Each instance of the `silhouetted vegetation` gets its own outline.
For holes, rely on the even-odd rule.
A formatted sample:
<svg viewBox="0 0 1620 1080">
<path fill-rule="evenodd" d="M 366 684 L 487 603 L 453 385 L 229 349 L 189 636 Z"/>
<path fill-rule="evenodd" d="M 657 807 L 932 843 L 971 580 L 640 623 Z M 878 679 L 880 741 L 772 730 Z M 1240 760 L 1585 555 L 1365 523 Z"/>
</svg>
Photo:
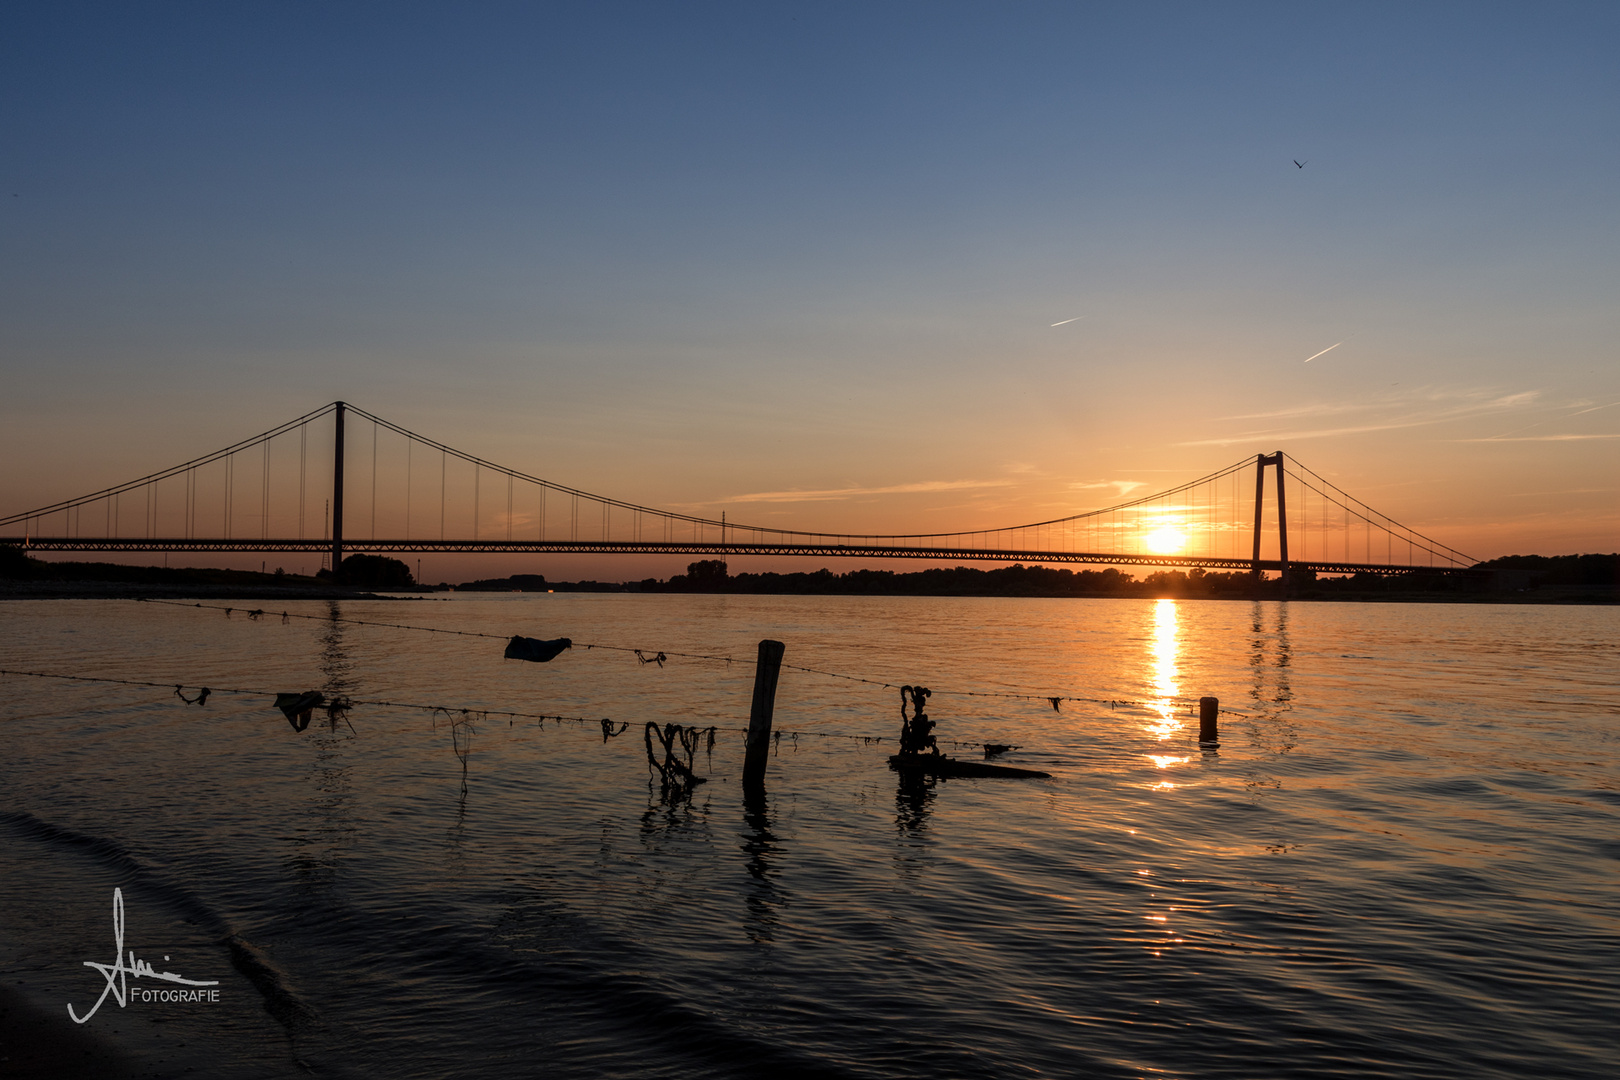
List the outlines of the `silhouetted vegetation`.
<svg viewBox="0 0 1620 1080">
<path fill-rule="evenodd" d="M 1511 590 L 1577 590 L 1615 593 L 1620 587 L 1620 553 L 1553 556 L 1525 555 L 1507 556 L 1477 564 L 1476 569 L 1490 570 L 1500 587 Z"/>
<path fill-rule="evenodd" d="M 543 575 L 533 574 L 522 574 L 498 579 L 483 579 L 462 583 L 454 586 L 456 591 L 516 592 L 547 591 L 551 588 Z"/>
<path fill-rule="evenodd" d="M 480 579 L 455 585 L 441 584 L 438 588 L 463 592 L 641 592 L 640 582 L 615 583 L 590 580 L 574 582 L 550 582 L 542 575 L 521 574 L 497 579 Z"/>
<path fill-rule="evenodd" d="M 688 572 L 666 580 L 647 579 L 630 588 L 643 592 L 828 595 L 930 595 L 953 596 L 1198 598 L 1219 599 L 1280 598 L 1284 587 L 1276 577 L 1259 581 L 1248 571 L 1211 572 L 1200 569 L 1157 571 L 1140 578 L 1117 569 L 1087 570 L 1020 565 L 991 569 L 959 567 L 906 572 L 861 569 L 836 574 L 828 569 L 796 573 L 730 574 L 723 560 L 706 560 L 688 565 Z M 1615 601 L 1617 555 L 1552 556 L 1513 556 L 1479 565 L 1477 573 L 1464 576 L 1421 571 L 1392 575 L 1367 574 L 1322 578 L 1310 570 L 1291 571 L 1288 594 L 1293 599 L 1354 600 L 1468 600 Z"/>
<path fill-rule="evenodd" d="M 31 576 L 33 567 L 38 561 L 29 558 L 21 548 L 15 545 L 0 545 L 0 578 L 9 579 L 19 579 Z"/>
<path fill-rule="evenodd" d="M 324 569 L 317 572 L 317 578 L 342 585 L 354 587 L 392 589 L 408 589 L 416 584 L 407 564 L 400 560 L 384 556 L 356 553 L 343 558 L 335 575 Z"/>
<path fill-rule="evenodd" d="M 212 595 L 284 595 L 308 590 L 312 595 L 337 595 L 344 586 L 327 578 L 288 573 L 279 567 L 272 572 L 264 572 L 210 568 L 143 566 L 101 562 L 47 561 L 33 558 L 16 545 L 0 545 L 0 579 L 25 590 L 19 595 L 34 595 L 30 587 L 52 583 L 71 583 L 82 588 L 73 595 L 94 595 L 84 593 L 82 587 L 105 584 L 118 595 L 139 594 L 144 587 L 170 596 L 195 588 Z"/>
</svg>

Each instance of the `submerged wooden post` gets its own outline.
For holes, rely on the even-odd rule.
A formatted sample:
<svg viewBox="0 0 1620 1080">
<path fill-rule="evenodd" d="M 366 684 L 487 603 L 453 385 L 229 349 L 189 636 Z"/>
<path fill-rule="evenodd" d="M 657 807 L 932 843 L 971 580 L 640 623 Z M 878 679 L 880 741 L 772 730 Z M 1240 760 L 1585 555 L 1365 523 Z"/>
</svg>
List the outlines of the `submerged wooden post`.
<svg viewBox="0 0 1620 1080">
<path fill-rule="evenodd" d="M 1218 744 L 1218 726 L 1219 704 L 1218 698 L 1206 696 L 1200 698 L 1200 727 L 1199 742 L 1209 744 Z"/>
<path fill-rule="evenodd" d="M 743 774 L 744 791 L 762 791 L 770 746 L 775 697 L 785 646 L 781 641 L 766 639 L 759 642 L 758 654 Z"/>
</svg>

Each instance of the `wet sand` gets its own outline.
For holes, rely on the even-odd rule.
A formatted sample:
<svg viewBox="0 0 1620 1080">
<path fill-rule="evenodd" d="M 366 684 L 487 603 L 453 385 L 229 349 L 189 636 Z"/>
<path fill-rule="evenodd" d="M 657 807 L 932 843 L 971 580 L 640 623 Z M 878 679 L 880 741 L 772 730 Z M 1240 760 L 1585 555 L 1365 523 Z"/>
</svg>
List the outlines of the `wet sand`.
<svg viewBox="0 0 1620 1080">
<path fill-rule="evenodd" d="M 311 600 L 400 599 L 396 597 L 349 589 L 278 588 L 273 586 L 186 584 L 161 584 L 107 581 L 0 580 L 0 599 L 136 599 L 141 598 L 235 600 Z"/>
<path fill-rule="evenodd" d="M 51 1012 L 27 998 L 14 983 L 0 983 L 0 1075 L 10 1080 L 89 1080 L 131 1078 L 139 1075 L 127 1055 L 86 1027 L 73 1023 L 62 1006 Z"/>
</svg>

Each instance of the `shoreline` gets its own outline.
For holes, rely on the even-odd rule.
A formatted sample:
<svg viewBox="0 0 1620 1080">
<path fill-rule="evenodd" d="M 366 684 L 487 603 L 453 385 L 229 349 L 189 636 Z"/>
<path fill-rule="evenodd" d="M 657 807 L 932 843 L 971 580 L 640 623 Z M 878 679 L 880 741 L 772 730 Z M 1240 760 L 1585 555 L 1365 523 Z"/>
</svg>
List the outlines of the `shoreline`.
<svg viewBox="0 0 1620 1080">
<path fill-rule="evenodd" d="M 133 1059 L 114 1043 L 72 1021 L 67 1015 L 45 1010 L 18 987 L 7 982 L 0 982 L 0 1075 L 18 1080 L 115 1080 L 136 1075 Z"/>
<path fill-rule="evenodd" d="M 412 601 L 438 597 L 432 594 L 449 593 L 465 596 L 503 596 L 515 593 L 578 592 L 648 595 L 785 596 L 852 596 L 894 598 L 1103 599 L 1127 599 L 1243 602 L 1284 600 L 1301 603 L 1435 604 L 1541 606 L 1614 606 L 1619 602 L 1613 596 L 1573 595 L 1534 596 L 1507 592 L 1361 595 L 1248 596 L 1220 595 L 1147 595 L 990 592 L 838 592 L 691 590 L 575 589 L 564 586 L 553 590 L 451 589 L 410 596 L 340 588 L 304 588 L 216 584 L 165 584 L 95 581 L 0 581 L 0 602 L 26 600 L 65 600 L 176 599 L 253 601 L 336 600 Z"/>
<path fill-rule="evenodd" d="M 105 581 L 43 580 L 33 581 L 0 580 L 0 600 L 125 599 L 329 600 L 387 600 L 414 599 L 340 587 L 310 588 L 217 584 L 149 583 Z"/>
</svg>

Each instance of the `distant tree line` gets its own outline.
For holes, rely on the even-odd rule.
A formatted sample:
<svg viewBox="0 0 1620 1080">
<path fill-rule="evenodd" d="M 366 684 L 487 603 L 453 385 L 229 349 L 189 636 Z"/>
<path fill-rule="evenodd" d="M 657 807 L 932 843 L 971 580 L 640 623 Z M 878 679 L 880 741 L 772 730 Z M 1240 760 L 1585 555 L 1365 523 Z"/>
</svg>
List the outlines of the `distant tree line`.
<svg viewBox="0 0 1620 1080">
<path fill-rule="evenodd" d="M 725 560 L 710 559 L 689 563 L 686 574 L 615 584 L 592 581 L 548 582 L 538 574 L 467 582 L 456 589 L 472 591 L 552 591 L 829 595 L 891 595 L 1073 597 L 1277 598 L 1283 595 L 1283 584 L 1276 576 L 1259 581 L 1248 571 L 1211 572 L 1200 569 L 1155 571 L 1140 578 L 1113 568 L 1094 570 L 1021 565 L 984 569 L 961 566 L 908 572 L 860 569 L 837 573 L 825 568 L 809 572 L 731 574 Z M 1620 576 L 1620 555 L 1575 555 L 1567 556 L 1512 556 L 1477 565 L 1475 574 L 1465 576 L 1419 571 L 1390 575 L 1368 573 L 1324 578 L 1309 570 L 1292 570 L 1287 595 L 1300 599 L 1382 600 L 1417 599 L 1501 599 L 1511 595 L 1524 599 L 1594 601 L 1616 600 Z"/>
<path fill-rule="evenodd" d="M 1193 598 L 1276 598 L 1284 595 L 1281 581 L 1274 577 L 1258 582 L 1251 572 L 1157 571 L 1139 578 L 1111 567 L 1099 570 L 1016 565 L 987 569 L 960 566 L 908 572 L 860 569 L 837 573 L 825 568 L 810 572 L 731 574 L 725 560 L 710 559 L 689 563 L 686 574 L 621 583 L 590 581 L 552 582 L 537 573 L 476 580 L 453 586 L 458 591 L 512 592 L 516 591 L 856 595 Z M 1477 564 L 1467 576 L 1418 571 L 1394 575 L 1366 574 L 1323 578 L 1308 570 L 1291 571 L 1288 596 L 1305 600 L 1516 599 L 1549 602 L 1620 602 L 1620 553 L 1551 556 L 1511 555 Z M 408 590 L 417 587 L 407 563 L 385 556 L 354 554 L 344 559 L 336 576 L 323 569 L 316 578 L 203 568 L 170 568 L 82 562 L 50 562 L 34 559 L 17 545 L 0 545 L 0 579 L 141 582 L 160 584 L 275 585 L 293 587 L 333 584 L 366 589 Z"/>
<path fill-rule="evenodd" d="M 17 545 L 0 545 L 0 580 L 110 582 L 162 585 L 258 586 L 273 585 L 279 588 L 325 588 L 336 585 L 365 589 L 410 589 L 416 584 L 407 565 L 399 559 L 357 553 L 344 558 L 336 575 L 322 568 L 314 577 L 286 573 L 281 567 L 269 573 L 213 568 L 144 566 L 116 563 L 67 561 L 51 562 L 33 558 Z"/>
</svg>

